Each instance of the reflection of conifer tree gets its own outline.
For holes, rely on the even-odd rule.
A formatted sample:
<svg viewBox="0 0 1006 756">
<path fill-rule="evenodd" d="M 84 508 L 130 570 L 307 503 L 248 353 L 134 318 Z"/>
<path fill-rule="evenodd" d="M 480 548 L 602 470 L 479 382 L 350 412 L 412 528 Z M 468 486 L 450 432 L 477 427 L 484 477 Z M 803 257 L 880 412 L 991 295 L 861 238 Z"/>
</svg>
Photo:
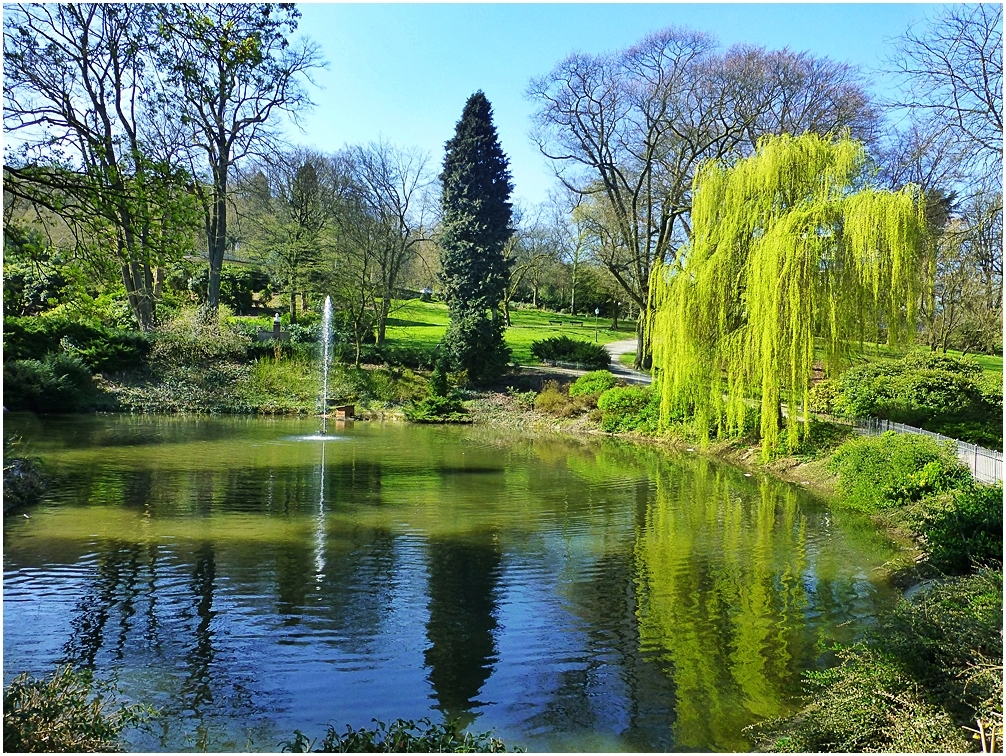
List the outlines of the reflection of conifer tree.
<svg viewBox="0 0 1006 756">
<path fill-rule="evenodd" d="M 493 538 L 484 534 L 463 539 L 430 539 L 429 602 L 430 617 L 427 626 L 427 636 L 431 644 L 424 656 L 439 708 L 448 719 L 458 718 L 465 726 L 473 720 L 470 710 L 480 690 L 492 671 L 496 650 L 493 632 L 496 628 L 496 590 L 500 575 L 501 553 Z"/>
</svg>

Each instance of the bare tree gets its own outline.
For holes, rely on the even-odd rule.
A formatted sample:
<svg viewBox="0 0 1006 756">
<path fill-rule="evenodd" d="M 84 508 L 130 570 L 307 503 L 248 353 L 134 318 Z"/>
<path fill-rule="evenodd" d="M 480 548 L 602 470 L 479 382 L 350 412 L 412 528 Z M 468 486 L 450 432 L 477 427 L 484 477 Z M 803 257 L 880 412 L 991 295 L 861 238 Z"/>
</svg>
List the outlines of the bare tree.
<svg viewBox="0 0 1006 756">
<path fill-rule="evenodd" d="M 376 315 L 377 343 L 384 343 L 387 321 L 403 272 L 415 255 L 418 246 L 427 236 L 426 227 L 430 221 L 430 204 L 427 190 L 432 180 L 427 167 L 429 156 L 421 151 L 396 148 L 384 142 L 376 142 L 350 149 L 353 176 L 359 190 L 359 199 L 376 226 L 379 236 L 374 262 L 378 276 L 378 303 Z"/>
<path fill-rule="evenodd" d="M 208 308 L 215 313 L 219 303 L 220 272 L 228 240 L 228 186 L 234 166 L 250 154 L 263 153 L 274 134 L 271 129 L 276 117 L 283 113 L 294 115 L 311 104 L 300 81 L 321 64 L 317 46 L 305 40 L 290 45 L 289 38 L 296 29 L 299 12 L 291 5 L 260 3 L 209 3 L 201 4 L 174 4 L 158 7 L 161 42 L 160 65 L 171 88 L 163 104 L 175 110 L 180 123 L 186 127 L 192 143 L 205 160 L 201 164 L 193 163 L 193 172 L 201 178 L 191 185 L 203 208 L 209 263 Z"/>
<path fill-rule="evenodd" d="M 901 91 L 907 95 L 889 104 L 894 107 L 909 108 L 919 119 L 937 123 L 950 130 L 957 140 L 967 145 L 967 153 L 986 176 L 1001 174 L 1003 142 L 1002 57 L 1002 5 L 997 3 L 948 5 L 920 29 L 912 28 L 894 43 L 894 53 L 888 58 L 889 71 L 897 76 Z"/>
<path fill-rule="evenodd" d="M 543 154 L 553 160 L 556 174 L 566 188 L 592 198 L 593 218 L 605 220 L 603 247 L 610 252 L 600 258 L 644 317 L 639 318 L 637 365 L 646 363 L 644 329 L 649 308 L 649 279 L 654 268 L 674 260 L 689 234 L 690 189 L 694 172 L 704 161 L 748 152 L 763 134 L 788 131 L 852 129 L 857 136 L 872 138 L 876 119 L 854 69 L 786 51 L 771 54 L 756 48 L 736 48 L 718 55 L 715 40 L 704 34 L 673 27 L 649 36 L 637 45 L 614 55 L 571 54 L 546 76 L 531 81 L 527 95 L 538 104 L 532 135 Z"/>
<path fill-rule="evenodd" d="M 155 325 L 160 263 L 184 250 L 194 217 L 183 193 L 184 174 L 172 160 L 170 148 L 149 137 L 154 114 L 150 92 L 154 85 L 149 73 L 154 48 L 151 43 L 154 28 L 149 9 L 142 5 L 67 4 L 59 5 L 21 5 L 7 8 L 4 26 L 4 131 L 21 143 L 19 151 L 5 154 L 4 192 L 60 218 L 73 235 L 77 249 L 113 249 L 130 308 L 141 330 Z"/>
</svg>

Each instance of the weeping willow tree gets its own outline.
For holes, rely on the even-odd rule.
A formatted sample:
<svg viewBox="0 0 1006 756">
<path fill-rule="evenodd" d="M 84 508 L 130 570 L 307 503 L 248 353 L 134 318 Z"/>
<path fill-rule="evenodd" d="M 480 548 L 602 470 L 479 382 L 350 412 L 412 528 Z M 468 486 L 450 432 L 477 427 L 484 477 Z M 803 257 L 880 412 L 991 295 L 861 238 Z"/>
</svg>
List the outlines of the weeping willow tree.
<svg viewBox="0 0 1006 756">
<path fill-rule="evenodd" d="M 665 427 L 672 419 L 693 417 L 702 437 L 741 435 L 755 416 L 758 398 L 763 457 L 767 458 L 778 448 L 784 422 L 786 449 L 794 452 L 802 435 L 809 432 L 808 402 L 816 342 L 823 348 L 825 368 L 830 373 L 869 339 L 901 343 L 914 333 L 917 305 L 932 279 L 932 252 L 919 190 L 912 185 L 898 192 L 874 190 L 863 180 L 868 158 L 862 145 L 845 137 L 834 139 L 807 133 L 801 137 L 775 136 L 763 139 L 754 155 L 731 165 L 710 161 L 694 178 L 691 243 L 677 263 L 655 270 L 650 284 L 654 316 L 650 331 L 661 396 L 661 425 Z M 782 403 L 789 409 L 783 422 Z"/>
</svg>

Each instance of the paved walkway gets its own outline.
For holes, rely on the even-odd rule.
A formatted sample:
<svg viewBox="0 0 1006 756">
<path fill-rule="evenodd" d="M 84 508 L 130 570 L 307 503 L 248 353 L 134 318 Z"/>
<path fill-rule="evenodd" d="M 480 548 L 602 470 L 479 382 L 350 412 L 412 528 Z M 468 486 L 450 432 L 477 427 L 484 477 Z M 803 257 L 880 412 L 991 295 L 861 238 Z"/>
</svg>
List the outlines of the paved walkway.
<svg viewBox="0 0 1006 756">
<path fill-rule="evenodd" d="M 629 383 L 642 384 L 647 385 L 651 383 L 651 378 L 649 374 L 626 367 L 619 362 L 620 355 L 636 351 L 637 345 L 636 339 L 611 342 L 603 345 L 611 356 L 611 363 L 608 370 L 621 379 Z"/>
</svg>

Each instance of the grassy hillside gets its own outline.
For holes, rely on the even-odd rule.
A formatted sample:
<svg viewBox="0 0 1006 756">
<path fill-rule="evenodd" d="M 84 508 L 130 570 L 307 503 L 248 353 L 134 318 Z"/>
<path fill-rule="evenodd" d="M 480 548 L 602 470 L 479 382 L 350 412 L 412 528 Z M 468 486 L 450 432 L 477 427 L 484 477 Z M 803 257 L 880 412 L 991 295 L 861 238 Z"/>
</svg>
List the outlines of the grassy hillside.
<svg viewBox="0 0 1006 756">
<path fill-rule="evenodd" d="M 512 326 L 507 329 L 505 338 L 517 361 L 523 364 L 537 362 L 530 354 L 531 342 L 563 334 L 572 338 L 593 342 L 595 335 L 593 316 L 573 316 L 533 310 L 511 310 Z M 387 335 L 388 342 L 395 345 L 432 348 L 439 342 L 447 328 L 448 317 L 446 304 L 414 300 L 396 302 L 388 322 Z M 604 343 L 632 338 L 635 334 L 636 321 L 620 321 L 618 330 L 611 329 L 611 319 L 598 318 L 597 342 Z"/>
</svg>

